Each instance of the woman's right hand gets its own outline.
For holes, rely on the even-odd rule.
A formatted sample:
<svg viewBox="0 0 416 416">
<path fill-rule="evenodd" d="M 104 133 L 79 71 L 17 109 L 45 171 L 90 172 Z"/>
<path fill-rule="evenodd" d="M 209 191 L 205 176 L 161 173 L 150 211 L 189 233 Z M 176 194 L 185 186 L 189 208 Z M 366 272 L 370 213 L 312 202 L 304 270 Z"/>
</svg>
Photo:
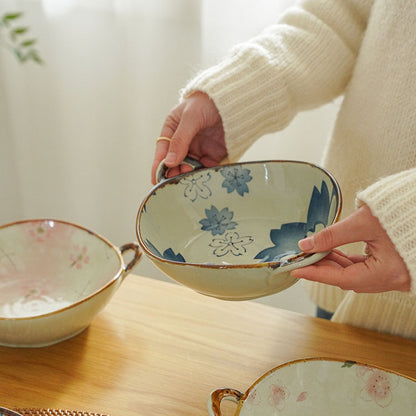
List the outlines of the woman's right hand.
<svg viewBox="0 0 416 416">
<path fill-rule="evenodd" d="M 195 92 L 171 110 L 166 119 L 161 132 L 161 136 L 172 140 L 161 140 L 157 141 L 151 176 L 153 184 L 156 184 L 156 171 L 161 161 L 165 158 L 165 165 L 169 168 L 168 177 L 174 176 L 189 171 L 190 167 L 181 163 L 187 155 L 197 160 L 206 167 L 216 166 L 228 155 L 225 144 L 223 124 L 218 109 L 208 95 L 202 92 Z"/>
</svg>

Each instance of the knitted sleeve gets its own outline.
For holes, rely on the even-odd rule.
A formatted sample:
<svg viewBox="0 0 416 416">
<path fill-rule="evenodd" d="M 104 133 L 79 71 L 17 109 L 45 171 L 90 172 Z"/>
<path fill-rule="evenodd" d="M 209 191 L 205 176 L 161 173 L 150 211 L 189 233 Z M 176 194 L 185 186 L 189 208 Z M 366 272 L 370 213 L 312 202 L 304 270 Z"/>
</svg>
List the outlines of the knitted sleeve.
<svg viewBox="0 0 416 416">
<path fill-rule="evenodd" d="M 358 200 L 367 204 L 372 211 L 373 215 L 377 217 L 403 259 L 408 269 L 412 279 L 412 284 L 411 291 L 416 294 L 416 237 L 415 233 L 416 225 L 416 167 L 384 178 L 373 184 L 357 194 Z"/>
<path fill-rule="evenodd" d="M 300 5 L 288 10 L 277 23 L 268 28 L 258 36 L 245 43 L 237 45 L 223 61 L 197 75 L 182 91 L 182 98 L 198 90 L 207 93 L 215 102 L 223 121 L 229 160 L 236 160 L 262 135 L 283 129 L 299 111 L 315 107 L 331 100 L 342 93 L 350 78 L 371 8 L 373 0 L 304 0 Z"/>
</svg>

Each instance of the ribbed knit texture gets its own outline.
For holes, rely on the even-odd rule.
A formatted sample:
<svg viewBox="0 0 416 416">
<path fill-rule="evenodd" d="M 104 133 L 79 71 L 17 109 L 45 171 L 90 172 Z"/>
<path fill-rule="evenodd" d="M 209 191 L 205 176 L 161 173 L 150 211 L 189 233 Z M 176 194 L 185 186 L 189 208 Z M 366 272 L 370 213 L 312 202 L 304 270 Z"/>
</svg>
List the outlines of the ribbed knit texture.
<svg viewBox="0 0 416 416">
<path fill-rule="evenodd" d="M 213 98 L 221 114 L 226 134 L 226 142 L 230 160 L 238 160 L 254 141 L 265 134 L 282 129 L 291 121 L 298 111 L 308 109 L 324 103 L 341 94 L 350 77 L 371 1 L 365 0 L 350 1 L 351 5 L 344 5 L 342 1 L 334 1 L 342 7 L 334 7 L 326 1 L 306 1 L 304 7 L 288 11 L 277 24 L 266 29 L 262 34 L 248 42 L 234 47 L 229 56 L 217 65 L 202 72 L 183 89 L 182 96 L 186 96 L 197 90 L 205 92 Z M 340 31 L 334 36 L 333 27 L 339 27 Z"/>
<path fill-rule="evenodd" d="M 415 187 L 416 183 L 416 168 L 383 178 L 358 194 L 358 198 L 369 206 L 373 214 L 378 218 L 380 222 L 404 260 L 412 277 L 412 292 L 416 294 L 416 191 Z"/>
<path fill-rule="evenodd" d="M 230 161 L 237 160 L 255 140 L 267 133 L 283 129 L 299 111 L 318 106 L 342 94 L 344 98 L 322 164 L 338 179 L 343 195 L 343 218 L 355 210 L 357 193 L 361 203 L 367 203 L 387 232 L 407 266 L 412 278 L 412 291 L 416 292 L 416 50 L 416 2 L 412 0 L 306 0 L 284 14 L 280 20 L 257 37 L 243 44 L 237 45 L 221 63 L 197 75 L 183 90 L 183 97 L 197 90 L 206 92 L 215 102 L 223 119 L 226 143 Z M 305 286 L 314 302 L 330 311 L 335 311 L 334 320 L 416 339 L 416 296 L 411 293 L 358 294 L 319 284 L 306 282 Z"/>
</svg>

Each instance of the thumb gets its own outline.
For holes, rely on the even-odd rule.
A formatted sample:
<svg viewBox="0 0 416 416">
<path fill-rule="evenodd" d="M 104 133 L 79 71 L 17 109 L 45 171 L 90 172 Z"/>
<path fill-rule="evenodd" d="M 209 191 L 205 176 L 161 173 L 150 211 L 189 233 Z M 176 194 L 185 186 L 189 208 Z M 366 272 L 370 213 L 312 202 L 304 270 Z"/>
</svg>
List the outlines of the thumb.
<svg viewBox="0 0 416 416">
<path fill-rule="evenodd" d="M 305 252 L 319 252 L 328 251 L 345 244 L 361 241 L 367 241 L 369 235 L 368 233 L 369 227 L 374 219 L 368 207 L 363 206 L 340 222 L 334 224 L 311 236 L 299 241 L 298 245 L 301 250 Z"/>
</svg>

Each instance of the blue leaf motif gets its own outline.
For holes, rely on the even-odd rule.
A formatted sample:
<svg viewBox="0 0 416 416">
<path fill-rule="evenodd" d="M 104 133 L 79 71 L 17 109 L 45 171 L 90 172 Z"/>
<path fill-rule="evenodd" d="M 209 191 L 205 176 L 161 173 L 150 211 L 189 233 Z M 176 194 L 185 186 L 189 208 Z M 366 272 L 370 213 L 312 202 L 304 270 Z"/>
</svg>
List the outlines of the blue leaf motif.
<svg viewBox="0 0 416 416">
<path fill-rule="evenodd" d="M 307 229 L 306 228 L 306 223 L 298 222 L 282 224 L 281 229 L 272 229 L 270 232 L 270 238 L 274 244 L 274 246 L 265 249 L 259 252 L 255 257 L 255 259 L 259 259 L 264 262 L 275 262 L 288 255 L 296 254 L 300 252 L 298 245 L 298 241 L 306 236 Z"/>
<path fill-rule="evenodd" d="M 249 193 L 249 189 L 247 183 L 251 181 L 250 170 L 242 167 L 240 164 L 236 166 L 230 166 L 222 168 L 220 172 L 225 179 L 222 184 L 222 187 L 226 188 L 228 193 L 232 193 L 235 189 L 239 195 L 244 196 L 244 193 Z"/>
<path fill-rule="evenodd" d="M 164 259 L 178 262 L 185 262 L 185 260 L 183 256 L 178 252 L 179 253 L 175 254 L 172 248 L 167 248 L 163 253 L 163 257 Z"/>
<path fill-rule="evenodd" d="M 226 230 L 234 229 L 238 224 L 232 220 L 234 213 L 226 207 L 220 211 L 214 206 L 212 204 L 210 209 L 206 209 L 205 212 L 207 217 L 198 222 L 202 225 L 201 229 L 204 231 L 210 231 L 214 237 L 217 234 L 223 235 Z"/>
<path fill-rule="evenodd" d="M 301 239 L 307 236 L 307 232 L 315 232 L 316 226 L 320 224 L 324 226 L 328 225 L 328 219 L 332 200 L 335 196 L 334 190 L 330 198 L 328 187 L 326 183 L 322 180 L 320 192 L 314 185 L 309 205 L 306 223 L 300 222 L 282 224 L 281 229 L 272 229 L 270 232 L 270 238 L 274 245 L 259 252 L 254 259 L 260 259 L 265 262 L 269 262 L 278 261 L 285 256 L 300 253 L 297 243 Z"/>
<path fill-rule="evenodd" d="M 161 258 L 168 260 L 179 262 L 186 262 L 183 256 L 178 252 L 176 255 L 172 249 L 173 248 L 169 248 L 164 251 L 163 254 L 148 240 L 146 240 L 146 243 L 151 252 Z"/>
<path fill-rule="evenodd" d="M 320 192 L 317 187 L 314 186 L 311 197 L 307 217 L 307 227 L 308 231 L 315 231 L 316 226 L 320 224 L 326 226 L 328 222 L 328 218 L 331 204 L 331 200 L 329 196 L 329 192 L 326 184 L 323 180 L 321 184 L 321 188 Z"/>
</svg>

